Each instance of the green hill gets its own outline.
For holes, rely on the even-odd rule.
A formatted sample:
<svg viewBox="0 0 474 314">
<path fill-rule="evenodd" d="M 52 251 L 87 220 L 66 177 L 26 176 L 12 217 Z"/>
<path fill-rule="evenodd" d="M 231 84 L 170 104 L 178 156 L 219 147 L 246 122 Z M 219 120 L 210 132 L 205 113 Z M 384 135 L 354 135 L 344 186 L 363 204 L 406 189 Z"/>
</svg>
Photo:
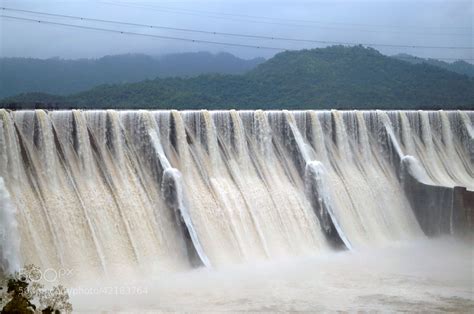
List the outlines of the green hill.
<svg viewBox="0 0 474 314">
<path fill-rule="evenodd" d="M 257 58 L 250 60 L 244 60 L 227 53 L 212 54 L 207 52 L 200 52 L 196 53 L 188 53 L 172 54 L 159 57 L 154 57 L 138 54 L 106 56 L 98 59 L 89 59 L 67 60 L 56 58 L 47 59 L 17 58 L 0 58 L 0 98 L 11 96 L 22 93 L 30 92 L 49 93 L 61 95 L 65 95 L 87 90 L 101 84 L 121 84 L 141 81 L 147 79 L 181 76 L 188 77 L 208 73 L 241 74 L 256 67 L 260 63 L 264 62 L 264 58 Z"/>
<path fill-rule="evenodd" d="M 398 54 L 391 57 L 414 64 L 426 63 L 431 65 L 451 71 L 456 73 L 466 75 L 470 77 L 474 78 L 474 65 L 464 61 L 457 61 L 450 63 L 442 61 L 435 59 L 426 59 L 417 57 L 407 54 Z"/>
<path fill-rule="evenodd" d="M 310 108 L 316 109 L 329 108 L 356 108 L 377 109 L 397 108 L 401 109 L 454 108 L 465 109 L 472 108 L 474 103 L 474 79 L 424 63 L 413 64 L 385 56 L 373 49 L 359 46 L 352 47 L 335 46 L 321 49 L 282 52 L 243 75 L 203 75 L 191 78 L 173 78 L 149 80 L 137 83 L 117 85 L 103 85 L 87 91 L 56 100 L 63 105 L 87 108 L 161 108 L 192 109 L 203 108 L 210 109 L 233 108 L 241 109 L 252 108 L 272 109 L 281 108 L 291 109 Z M 26 103 L 46 101 L 41 95 L 25 94 L 3 101 L 9 103 Z"/>
</svg>

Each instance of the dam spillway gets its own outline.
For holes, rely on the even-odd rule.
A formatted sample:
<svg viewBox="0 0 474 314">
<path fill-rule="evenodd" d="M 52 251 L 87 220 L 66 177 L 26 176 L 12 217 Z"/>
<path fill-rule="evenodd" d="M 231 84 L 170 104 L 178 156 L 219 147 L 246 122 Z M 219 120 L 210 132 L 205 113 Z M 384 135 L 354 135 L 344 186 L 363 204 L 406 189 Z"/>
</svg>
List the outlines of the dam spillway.
<svg viewBox="0 0 474 314">
<path fill-rule="evenodd" d="M 98 273 L 114 273 L 124 267 L 186 269 L 196 265 L 211 267 L 252 261 L 311 255 L 338 249 L 355 250 L 369 246 L 382 246 L 445 233 L 454 233 L 466 223 L 464 206 L 453 206 L 474 191 L 474 133 L 472 126 L 474 111 L 464 111 L 148 111 L 82 110 L 60 111 L 9 111 L 0 109 L 0 197 L 1 266 L 6 271 L 17 269 L 24 262 L 46 267 L 72 267 Z"/>
</svg>

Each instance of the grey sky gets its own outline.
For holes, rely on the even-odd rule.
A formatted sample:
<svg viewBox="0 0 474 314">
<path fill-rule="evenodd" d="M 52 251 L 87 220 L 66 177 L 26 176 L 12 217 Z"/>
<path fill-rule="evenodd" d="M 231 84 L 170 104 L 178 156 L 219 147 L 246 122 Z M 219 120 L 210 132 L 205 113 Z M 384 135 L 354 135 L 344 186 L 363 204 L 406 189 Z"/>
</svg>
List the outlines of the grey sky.
<svg viewBox="0 0 474 314">
<path fill-rule="evenodd" d="M 473 31 L 473 0 L 467 0 L 374 0 L 370 1 L 346 0 L 307 1 L 303 0 L 213 0 L 163 1 L 142 0 L 64 1 L 42 0 L 32 1 L 14 0 L 0 0 L 1 7 L 6 7 L 103 19 L 212 31 L 333 41 L 350 42 L 431 46 L 474 46 Z M 260 56 L 271 57 L 276 51 L 249 48 L 220 46 L 124 35 L 18 21 L 0 18 L 0 55 L 4 57 L 14 56 L 47 58 L 57 56 L 64 58 L 99 57 L 104 55 L 126 53 L 143 53 L 157 55 L 173 52 L 196 51 L 226 51 L 245 58 Z M 301 43 L 255 39 L 247 39 L 152 29 L 96 23 L 7 11 L 1 14 L 73 24 L 152 34 L 257 45 L 262 45 L 294 49 L 321 47 L 325 45 L 310 43 Z M 424 57 L 474 59 L 473 50 L 424 49 L 374 47 L 384 53 L 391 54 L 403 52 Z M 260 17 L 269 17 L 274 19 L 264 19 Z"/>
</svg>

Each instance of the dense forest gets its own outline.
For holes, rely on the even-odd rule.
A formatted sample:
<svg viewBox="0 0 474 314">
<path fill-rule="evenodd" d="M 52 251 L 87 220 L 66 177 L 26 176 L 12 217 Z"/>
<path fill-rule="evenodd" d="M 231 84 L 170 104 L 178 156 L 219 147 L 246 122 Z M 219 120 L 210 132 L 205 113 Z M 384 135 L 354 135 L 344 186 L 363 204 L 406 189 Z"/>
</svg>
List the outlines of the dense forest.
<svg viewBox="0 0 474 314">
<path fill-rule="evenodd" d="M 435 59 L 430 59 L 432 58 L 426 59 L 417 57 L 407 54 L 398 54 L 391 57 L 415 64 L 426 63 L 435 66 L 457 73 L 469 76 L 474 78 L 474 65 L 464 61 L 457 61 L 450 63 Z"/>
<path fill-rule="evenodd" d="M 236 74 L 241 74 L 254 68 L 259 64 L 265 61 L 262 57 L 249 60 L 241 59 L 227 53 L 212 54 L 208 52 L 199 52 L 197 53 L 186 53 L 172 54 L 156 57 L 138 54 L 106 56 L 98 59 L 89 59 L 67 60 L 56 58 L 47 59 L 17 58 L 0 58 L 0 98 L 11 96 L 27 92 L 35 92 L 65 95 L 87 90 L 101 84 L 121 84 L 141 81 L 147 79 L 170 77 L 189 77 L 207 73 Z"/>
<path fill-rule="evenodd" d="M 383 55 L 373 48 L 334 46 L 326 48 L 283 52 L 244 74 L 236 75 L 211 74 L 188 78 L 161 78 L 134 83 L 115 85 L 102 85 L 87 91 L 67 96 L 55 96 L 38 93 L 25 94 L 3 100 L 4 104 L 22 104 L 46 103 L 63 107 L 94 108 L 116 108 L 193 109 L 201 108 L 212 109 L 234 108 L 239 109 L 275 109 L 279 108 L 294 109 L 310 108 L 315 109 L 331 108 L 402 109 L 469 109 L 474 107 L 474 79 L 425 63 L 414 64 Z"/>
</svg>

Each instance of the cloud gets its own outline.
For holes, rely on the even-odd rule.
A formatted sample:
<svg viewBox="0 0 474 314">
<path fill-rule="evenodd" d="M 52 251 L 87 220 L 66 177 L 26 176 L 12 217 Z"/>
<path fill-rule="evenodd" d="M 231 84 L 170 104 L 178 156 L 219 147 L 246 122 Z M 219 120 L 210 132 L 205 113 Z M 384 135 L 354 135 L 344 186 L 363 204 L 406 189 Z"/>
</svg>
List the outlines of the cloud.
<svg viewBox="0 0 474 314">
<path fill-rule="evenodd" d="M 363 1 L 334 0 L 330 1 L 281 0 L 277 1 L 266 0 L 250 1 L 245 0 L 209 1 L 129 1 L 125 0 L 83 1 L 63 1 L 43 0 L 39 1 L 3 0 L 2 6 L 20 8 L 30 10 L 129 22 L 213 31 L 347 42 L 402 44 L 430 46 L 472 46 L 473 30 L 472 1 L 395 1 L 391 0 Z M 0 19 L 1 56 L 24 56 L 45 58 L 55 56 L 67 58 L 98 57 L 109 54 L 136 52 L 156 55 L 173 52 L 208 50 L 212 52 L 226 51 L 242 57 L 270 56 L 276 52 L 259 49 L 240 48 L 145 38 L 87 30 L 70 29 L 65 27 Z M 250 39 L 172 31 L 155 30 L 78 21 L 9 11 L 11 15 L 122 30 L 198 39 L 276 46 L 291 49 L 310 48 L 322 45 L 255 39 Z M 392 54 L 403 52 L 426 57 L 473 58 L 471 50 L 411 49 L 374 47 L 385 53 Z"/>
</svg>

